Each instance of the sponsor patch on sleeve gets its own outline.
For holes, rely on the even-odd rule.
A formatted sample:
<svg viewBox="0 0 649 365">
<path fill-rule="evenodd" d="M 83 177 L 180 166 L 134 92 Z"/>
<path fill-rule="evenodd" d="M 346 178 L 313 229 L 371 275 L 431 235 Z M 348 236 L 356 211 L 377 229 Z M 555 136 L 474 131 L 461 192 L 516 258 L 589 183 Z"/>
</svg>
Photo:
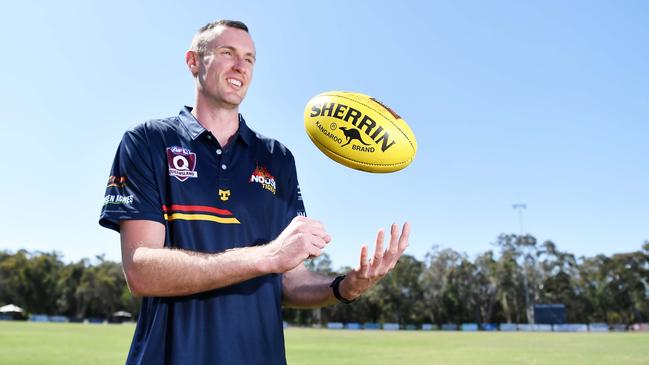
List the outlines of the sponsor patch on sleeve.
<svg viewBox="0 0 649 365">
<path fill-rule="evenodd" d="M 129 206 L 133 204 L 134 199 L 133 195 L 110 194 L 104 197 L 104 204 L 102 205 L 129 205 Z"/>
</svg>

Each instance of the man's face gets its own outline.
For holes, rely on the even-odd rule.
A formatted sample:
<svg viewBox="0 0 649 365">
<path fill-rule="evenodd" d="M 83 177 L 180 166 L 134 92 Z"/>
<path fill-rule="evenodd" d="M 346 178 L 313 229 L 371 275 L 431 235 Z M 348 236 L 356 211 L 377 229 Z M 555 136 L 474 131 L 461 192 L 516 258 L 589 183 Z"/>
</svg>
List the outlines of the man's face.
<svg viewBox="0 0 649 365">
<path fill-rule="evenodd" d="M 209 44 L 206 51 L 203 55 L 196 55 L 198 68 L 197 77 L 197 91 L 217 105 L 224 107 L 236 107 L 243 101 L 252 79 L 255 60 L 255 50 L 253 41 L 248 33 L 239 29 L 219 25 L 214 31 L 218 34 Z"/>
</svg>

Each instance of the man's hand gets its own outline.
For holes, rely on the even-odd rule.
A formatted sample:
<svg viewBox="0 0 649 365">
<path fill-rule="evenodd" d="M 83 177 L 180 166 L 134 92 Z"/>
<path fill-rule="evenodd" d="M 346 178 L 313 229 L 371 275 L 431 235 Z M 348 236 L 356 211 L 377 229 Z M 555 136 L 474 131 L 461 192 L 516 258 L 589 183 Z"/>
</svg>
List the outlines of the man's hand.
<svg viewBox="0 0 649 365">
<path fill-rule="evenodd" d="M 299 265 L 308 258 L 319 256 L 326 245 L 331 241 L 331 237 L 326 231 L 322 223 L 318 221 L 305 217 L 297 216 L 291 222 L 274 241 L 270 242 L 266 247 L 269 258 L 270 272 L 283 273 L 293 269 Z"/>
<path fill-rule="evenodd" d="M 410 226 L 407 221 L 403 227 L 401 234 L 399 236 L 399 230 L 396 224 L 392 224 L 389 246 L 385 251 L 383 243 L 385 234 L 382 228 L 377 233 L 375 253 L 368 262 L 368 249 L 366 245 L 361 246 L 360 265 L 348 273 L 345 278 L 340 284 L 340 293 L 343 298 L 350 300 L 354 300 L 374 285 L 394 268 L 399 259 L 408 246 L 410 230 Z"/>
</svg>

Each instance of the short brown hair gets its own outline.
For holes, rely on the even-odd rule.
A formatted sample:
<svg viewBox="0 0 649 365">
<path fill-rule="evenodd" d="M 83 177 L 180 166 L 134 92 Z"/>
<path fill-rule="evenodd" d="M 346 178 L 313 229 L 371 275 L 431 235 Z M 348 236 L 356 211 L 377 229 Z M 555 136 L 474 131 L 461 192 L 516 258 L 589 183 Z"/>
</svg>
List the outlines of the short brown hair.
<svg viewBox="0 0 649 365">
<path fill-rule="evenodd" d="M 222 20 L 214 21 L 207 24 L 200 28 L 195 35 L 190 46 L 190 50 L 202 54 L 207 51 L 207 47 L 209 43 L 213 38 L 210 33 L 215 28 L 219 26 L 224 26 L 239 29 L 249 33 L 249 30 L 245 23 L 240 21 L 223 19 Z"/>
</svg>

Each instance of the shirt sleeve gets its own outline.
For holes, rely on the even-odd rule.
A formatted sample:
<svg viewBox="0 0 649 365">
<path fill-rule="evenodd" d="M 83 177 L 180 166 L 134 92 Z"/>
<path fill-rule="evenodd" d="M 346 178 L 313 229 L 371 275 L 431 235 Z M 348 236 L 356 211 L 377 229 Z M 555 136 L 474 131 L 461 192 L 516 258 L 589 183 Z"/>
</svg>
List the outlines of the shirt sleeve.
<svg viewBox="0 0 649 365">
<path fill-rule="evenodd" d="M 106 188 L 99 223 L 102 226 L 119 232 L 119 222 L 126 220 L 150 220 L 165 223 L 163 213 L 159 187 L 156 181 L 149 145 L 140 127 L 125 133 L 116 153 Z"/>
<path fill-rule="evenodd" d="M 286 218 L 286 226 L 295 217 L 299 215 L 303 216 L 307 216 L 301 192 L 296 169 L 294 157 L 289 150 L 288 157 L 288 164 L 289 174 L 288 187 L 290 192 L 288 196 L 288 210 Z"/>
</svg>

